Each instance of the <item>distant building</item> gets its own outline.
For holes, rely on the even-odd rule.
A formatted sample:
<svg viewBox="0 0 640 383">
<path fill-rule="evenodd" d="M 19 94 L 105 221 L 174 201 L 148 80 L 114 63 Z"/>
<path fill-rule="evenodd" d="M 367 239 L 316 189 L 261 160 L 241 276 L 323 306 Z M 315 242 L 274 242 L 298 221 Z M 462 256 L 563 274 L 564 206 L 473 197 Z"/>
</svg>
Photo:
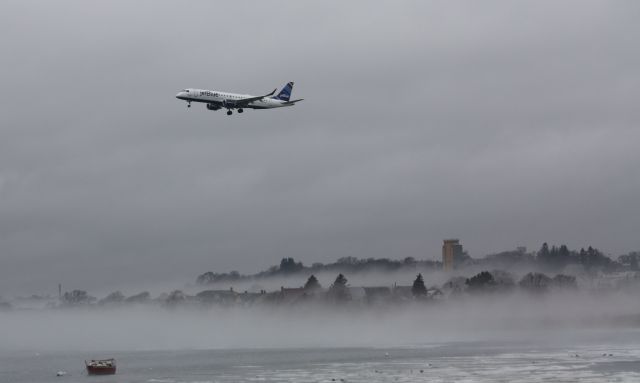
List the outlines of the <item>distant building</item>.
<svg viewBox="0 0 640 383">
<path fill-rule="evenodd" d="M 363 287 L 365 292 L 365 299 L 368 304 L 376 304 L 384 302 L 388 300 L 391 296 L 391 288 L 384 286 L 378 287 Z"/>
<path fill-rule="evenodd" d="M 459 243 L 459 239 L 445 239 L 443 244 L 442 251 L 442 255 L 443 271 L 449 271 L 453 270 L 456 266 L 456 261 L 462 259 L 464 254 L 462 245 Z"/>
<path fill-rule="evenodd" d="M 359 302 L 365 302 L 366 300 L 366 292 L 365 288 L 361 287 L 348 287 L 349 295 L 350 296 L 352 301 Z"/>
<path fill-rule="evenodd" d="M 236 303 L 238 295 L 232 288 L 228 290 L 207 290 L 199 292 L 195 297 L 200 303 L 207 304 L 232 305 Z"/>
<path fill-rule="evenodd" d="M 414 299 L 412 291 L 412 286 L 399 286 L 395 284 L 394 285 L 391 291 L 392 295 L 392 299 L 396 301 L 407 301 L 412 300 Z"/>
<path fill-rule="evenodd" d="M 307 293 L 303 287 L 295 288 L 289 288 L 281 287 L 280 294 L 280 303 L 291 304 L 295 303 L 308 296 Z"/>
</svg>

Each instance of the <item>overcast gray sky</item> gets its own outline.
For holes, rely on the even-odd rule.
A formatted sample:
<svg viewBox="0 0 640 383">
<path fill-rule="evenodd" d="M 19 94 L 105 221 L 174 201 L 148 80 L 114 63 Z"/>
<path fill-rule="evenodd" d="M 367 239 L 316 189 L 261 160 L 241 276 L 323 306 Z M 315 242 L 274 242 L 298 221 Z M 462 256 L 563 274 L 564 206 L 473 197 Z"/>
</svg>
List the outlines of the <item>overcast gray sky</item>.
<svg viewBox="0 0 640 383">
<path fill-rule="evenodd" d="M 545 241 L 575 248 L 592 245 L 614 255 L 640 249 L 640 69 L 640 3 L 633 1 L 533 1 L 525 2 L 467 1 L 311 2 L 21 1 L 2 1 L 0 8 L 0 294 L 57 292 L 57 284 L 90 290 L 168 282 L 187 283 L 206 270 L 256 272 L 289 255 L 306 263 L 332 261 L 342 256 L 439 258 L 442 238 L 458 236 L 473 257 L 522 245 L 537 249 Z M 180 88 L 192 87 L 260 94 L 294 80 L 293 97 L 306 99 L 291 109 L 246 112 L 231 117 L 174 99 Z"/>
</svg>

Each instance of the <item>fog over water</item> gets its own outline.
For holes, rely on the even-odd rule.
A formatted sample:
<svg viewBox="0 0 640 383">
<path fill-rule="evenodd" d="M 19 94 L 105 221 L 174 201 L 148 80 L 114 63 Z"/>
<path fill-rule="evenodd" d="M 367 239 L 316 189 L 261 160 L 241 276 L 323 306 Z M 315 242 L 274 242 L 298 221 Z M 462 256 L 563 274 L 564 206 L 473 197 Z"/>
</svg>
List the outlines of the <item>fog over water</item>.
<svg viewBox="0 0 640 383">
<path fill-rule="evenodd" d="M 541 341 L 550 344 L 560 344 L 564 342 L 613 340 L 617 331 L 639 335 L 640 313 L 636 295 L 623 293 L 596 295 L 578 292 L 567 292 L 544 297 L 517 293 L 486 297 L 469 297 L 422 305 L 416 304 L 366 308 L 317 304 L 288 307 L 212 308 L 158 307 L 82 308 L 46 310 L 41 311 L 21 310 L 0 313 L 0 348 L 4 350 L 52 351 L 57 350 L 149 350 L 247 348 L 379 346 L 420 346 L 438 343 L 481 341 Z"/>
</svg>

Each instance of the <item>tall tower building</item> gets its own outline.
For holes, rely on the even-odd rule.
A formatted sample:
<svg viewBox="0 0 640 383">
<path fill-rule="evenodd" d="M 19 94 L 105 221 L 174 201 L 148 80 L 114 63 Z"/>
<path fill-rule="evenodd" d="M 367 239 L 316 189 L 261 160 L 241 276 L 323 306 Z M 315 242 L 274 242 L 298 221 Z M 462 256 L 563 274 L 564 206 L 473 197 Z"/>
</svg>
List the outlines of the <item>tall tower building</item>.
<svg viewBox="0 0 640 383">
<path fill-rule="evenodd" d="M 463 254 L 463 248 L 458 239 L 445 239 L 443 244 L 442 251 L 442 255 L 443 271 L 452 271 L 455 267 L 455 262 L 460 259 Z"/>
</svg>

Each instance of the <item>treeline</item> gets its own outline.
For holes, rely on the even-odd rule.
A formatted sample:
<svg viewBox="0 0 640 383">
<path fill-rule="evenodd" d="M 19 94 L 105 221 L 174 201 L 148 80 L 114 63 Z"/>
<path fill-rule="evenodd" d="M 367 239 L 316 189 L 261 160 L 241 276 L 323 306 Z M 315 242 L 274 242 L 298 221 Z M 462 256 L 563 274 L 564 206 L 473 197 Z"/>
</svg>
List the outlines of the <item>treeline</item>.
<svg viewBox="0 0 640 383">
<path fill-rule="evenodd" d="M 475 263 L 490 265 L 503 268 L 519 267 L 523 266 L 545 271 L 561 271 L 569 265 L 573 265 L 580 266 L 585 272 L 590 273 L 597 271 L 601 271 L 606 273 L 626 270 L 633 271 L 638 271 L 638 262 L 640 259 L 640 253 L 636 252 L 632 252 L 628 254 L 619 256 L 616 261 L 612 259 L 599 250 L 590 246 L 586 249 L 582 248 L 579 250 L 570 250 L 567 246 L 563 244 L 559 246 L 554 245 L 550 246 L 545 242 L 538 251 L 534 253 L 527 253 L 521 250 L 509 251 L 488 255 L 479 260 L 474 260 Z"/>
<path fill-rule="evenodd" d="M 537 261 L 548 268 L 553 269 L 563 268 L 570 264 L 575 264 L 583 266 L 586 270 L 601 269 L 606 272 L 620 269 L 620 265 L 605 255 L 600 251 L 590 246 L 586 250 L 583 248 L 578 251 L 569 250 L 565 244 L 558 247 L 554 246 L 550 247 L 545 242 L 537 253 Z"/>
<path fill-rule="evenodd" d="M 638 271 L 638 264 L 640 260 L 640 252 L 632 252 L 628 254 L 619 256 L 616 260 L 611 259 L 599 250 L 590 246 L 586 249 L 571 250 L 565 245 L 551 246 L 545 242 L 537 252 L 527 252 L 523 249 L 502 252 L 488 255 L 482 258 L 472 258 L 465 254 L 456 266 L 460 270 L 468 267 L 504 269 L 508 270 L 513 268 L 526 269 L 547 272 L 560 272 L 569 265 L 580 265 L 588 274 L 596 271 L 611 272 L 627 270 Z M 226 284 L 300 274 L 316 274 L 324 272 L 333 272 L 354 274 L 373 271 L 390 272 L 406 270 L 433 271 L 441 269 L 443 264 L 439 261 L 429 260 L 418 260 L 412 257 L 408 257 L 402 260 L 394 260 L 386 258 L 369 258 L 343 257 L 332 263 L 327 264 L 319 263 L 314 263 L 310 266 L 306 266 L 301 262 L 297 262 L 291 257 L 281 259 L 280 265 L 275 265 L 264 271 L 250 275 L 244 275 L 235 270 L 227 273 L 206 272 L 197 277 L 196 284 L 201 285 Z"/>
<path fill-rule="evenodd" d="M 543 273 L 537 272 L 529 272 L 517 281 L 512 274 L 502 270 L 496 270 L 492 271 L 483 271 L 469 278 L 457 277 L 451 279 L 443 285 L 443 289 L 455 294 L 464 292 L 473 293 L 506 292 L 512 291 L 517 289 L 523 291 L 533 293 L 543 293 L 552 290 L 569 290 L 578 288 L 576 277 L 570 275 L 558 274 L 553 277 L 550 277 Z"/>
<path fill-rule="evenodd" d="M 121 307 L 133 303 L 169 308 L 184 307 L 284 307 L 313 304 L 361 307 L 372 305 L 393 307 L 400 304 L 427 303 L 464 297 L 497 296 L 514 292 L 526 293 L 539 295 L 559 291 L 576 291 L 579 287 L 577 278 L 571 275 L 559 274 L 551 276 L 538 272 L 530 272 L 518 279 L 512 274 L 503 270 L 485 270 L 468 277 L 462 276 L 454 276 L 441 285 L 430 283 L 419 272 L 413 281 L 405 280 L 403 285 L 350 286 L 346 276 L 340 272 L 325 289 L 314 274 L 310 275 L 303 286 L 285 287 L 272 291 L 263 290 L 259 292 L 237 291 L 232 288 L 226 289 L 206 289 L 192 295 L 176 290 L 151 299 L 146 292 L 126 298 L 119 292 L 114 292 L 99 300 L 80 290 L 65 293 L 58 307 L 62 308 L 75 307 Z M 586 286 L 587 290 L 603 293 L 621 291 L 637 292 L 640 287 L 640 273 L 635 273 L 634 277 L 621 279 L 614 285 L 600 285 Z M 135 297 L 143 299 L 130 299 Z"/>
<path fill-rule="evenodd" d="M 53 303 L 49 308 L 102 308 L 124 307 L 130 305 L 140 305 L 173 308 L 178 307 L 234 307 L 287 306 L 303 304 L 349 305 L 357 307 L 372 305 L 394 305 L 415 302 L 431 302 L 462 297 L 499 296 L 506 293 L 517 292 L 540 294 L 557 291 L 575 291 L 581 287 L 587 291 L 602 293 L 612 293 L 623 291 L 635 294 L 640 290 L 640 272 L 619 274 L 613 278 L 600 276 L 583 280 L 581 286 L 576 276 L 564 274 L 549 275 L 539 272 L 529 272 L 519 277 L 507 271 L 497 269 L 453 276 L 443 284 L 434 283 L 420 273 L 413 279 L 407 278 L 399 284 L 395 283 L 389 285 L 351 286 L 345 274 L 339 273 L 327 288 L 323 287 L 317 277 L 311 274 L 303 286 L 283 287 L 272 291 L 260 290 L 259 292 L 237 291 L 232 287 L 225 289 L 206 288 L 193 296 L 179 289 L 152 298 L 147 291 L 127 297 L 119 291 L 112 292 L 100 300 L 81 290 L 75 290 L 64 293 L 59 301 Z M 434 281 L 440 279 L 433 275 Z"/>
<path fill-rule="evenodd" d="M 292 257 L 287 257 L 282 259 L 279 265 L 275 265 L 264 271 L 251 275 L 243 275 L 236 271 L 232 271 L 228 273 L 217 273 L 209 271 L 198 276 L 195 282 L 199 285 L 203 285 L 265 279 L 273 277 L 289 276 L 299 274 L 316 274 L 324 272 L 339 272 L 350 273 L 371 272 L 375 271 L 384 272 L 398 271 L 403 269 L 412 270 L 416 269 L 429 270 L 436 270 L 441 268 L 441 262 L 429 260 L 417 260 L 412 257 L 408 257 L 402 260 L 394 260 L 386 258 L 371 258 L 361 259 L 354 257 L 344 257 L 337 260 L 336 262 L 327 264 L 319 263 L 314 263 L 310 266 L 306 266 L 301 262 L 296 262 Z"/>
<path fill-rule="evenodd" d="M 112 292 L 102 299 L 98 299 L 95 297 L 88 294 L 87 291 L 81 290 L 73 290 L 64 293 L 59 302 L 62 307 L 68 307 L 88 305 L 96 304 L 100 306 L 115 304 L 132 304 L 149 303 L 152 301 L 150 293 L 146 291 L 126 297 L 122 292 L 118 291 Z M 166 298 L 167 294 L 164 294 L 157 298 L 161 300 Z"/>
</svg>

